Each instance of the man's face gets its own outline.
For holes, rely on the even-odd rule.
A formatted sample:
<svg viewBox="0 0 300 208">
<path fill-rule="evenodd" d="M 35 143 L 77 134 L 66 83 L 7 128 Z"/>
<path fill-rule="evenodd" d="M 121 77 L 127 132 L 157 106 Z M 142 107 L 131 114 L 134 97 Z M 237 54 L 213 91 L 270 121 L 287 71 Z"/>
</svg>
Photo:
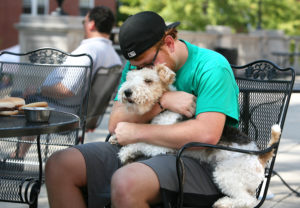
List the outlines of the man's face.
<svg viewBox="0 0 300 208">
<path fill-rule="evenodd" d="M 137 58 L 130 60 L 130 64 L 137 67 L 137 69 L 140 69 L 146 67 L 150 68 L 157 64 L 164 64 L 171 69 L 174 69 L 174 63 L 170 56 L 169 56 L 168 52 L 165 47 L 167 47 L 163 45 L 159 47 L 153 47 L 147 50 L 139 56 Z"/>
<path fill-rule="evenodd" d="M 87 14 L 82 22 L 83 25 L 85 38 L 88 38 L 88 34 L 89 30 L 88 29 L 88 25 L 90 21 L 88 15 L 89 14 Z"/>
</svg>

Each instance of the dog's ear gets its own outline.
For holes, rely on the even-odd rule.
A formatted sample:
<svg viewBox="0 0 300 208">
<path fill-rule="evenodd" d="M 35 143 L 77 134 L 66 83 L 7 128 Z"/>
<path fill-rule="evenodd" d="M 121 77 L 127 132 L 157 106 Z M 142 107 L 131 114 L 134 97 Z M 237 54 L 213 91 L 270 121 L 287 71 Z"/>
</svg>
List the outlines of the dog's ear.
<svg viewBox="0 0 300 208">
<path fill-rule="evenodd" d="M 163 64 L 159 64 L 155 67 L 156 69 L 158 74 L 161 80 L 164 84 L 168 85 L 172 84 L 175 80 L 175 73 L 173 71 Z"/>
</svg>

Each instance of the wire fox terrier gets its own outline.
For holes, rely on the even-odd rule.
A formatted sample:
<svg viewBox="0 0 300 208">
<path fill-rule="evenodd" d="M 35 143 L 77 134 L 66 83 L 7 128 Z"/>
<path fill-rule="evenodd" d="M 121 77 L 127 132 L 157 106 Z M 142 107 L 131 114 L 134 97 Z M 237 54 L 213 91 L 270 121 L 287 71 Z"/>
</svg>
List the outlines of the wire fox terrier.
<svg viewBox="0 0 300 208">
<path fill-rule="evenodd" d="M 267 153 L 259 156 L 215 149 L 206 148 L 204 149 L 185 151 L 185 155 L 210 164 L 213 168 L 213 179 L 221 191 L 225 196 L 216 201 L 213 206 L 215 208 L 235 208 L 254 207 L 257 202 L 255 196 L 256 190 L 263 180 L 265 166 L 269 159 L 273 156 L 273 152 Z M 120 101 L 126 105 L 128 111 L 143 114 L 151 110 L 155 103 L 157 102 L 164 92 L 170 90 L 170 85 L 175 81 L 175 73 L 166 66 L 160 64 L 152 68 L 145 68 L 128 72 L 126 80 L 122 85 L 118 94 Z M 176 153 L 177 150 L 165 147 L 153 145 L 145 143 L 137 143 L 122 146 L 118 155 L 123 164 L 133 161 L 136 157 L 143 156 L 151 157 L 161 154 Z M 255 142 L 236 128 L 225 126 L 223 132 L 222 136 L 218 144 L 230 147 L 248 150 L 260 150 Z M 162 125 L 173 124 L 183 120 L 184 116 L 167 110 L 153 118 L 150 124 L 160 124 Z M 271 138 L 269 146 L 275 143 L 279 140 L 281 132 L 279 125 L 273 125 L 271 131 Z M 112 136 L 111 143 L 116 143 L 116 138 Z"/>
</svg>

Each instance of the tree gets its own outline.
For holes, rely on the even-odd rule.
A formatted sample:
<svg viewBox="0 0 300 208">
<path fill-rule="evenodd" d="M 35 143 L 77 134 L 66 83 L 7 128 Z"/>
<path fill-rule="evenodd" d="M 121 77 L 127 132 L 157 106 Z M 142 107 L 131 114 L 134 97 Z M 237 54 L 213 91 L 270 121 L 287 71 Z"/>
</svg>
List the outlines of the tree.
<svg viewBox="0 0 300 208">
<path fill-rule="evenodd" d="M 300 1 L 296 0 L 160 0 L 120 0 L 121 4 L 120 9 L 121 16 L 120 23 L 125 20 L 128 16 L 141 11 L 149 10 L 157 12 L 168 22 L 181 21 L 180 29 L 193 30 L 203 30 L 206 25 L 223 25 L 230 26 L 235 32 L 246 32 L 257 27 L 259 19 L 258 10 L 259 12 L 259 4 L 261 1 L 261 25 L 262 29 L 280 29 L 291 35 L 300 35 Z"/>
<path fill-rule="evenodd" d="M 203 29 L 209 22 L 207 14 L 205 15 L 206 5 L 209 0 L 163 0 L 159 1 L 155 0 L 121 0 L 120 13 L 124 13 L 128 15 L 134 14 L 138 12 L 147 10 L 154 11 L 158 13 L 168 22 L 181 21 L 180 29 L 195 30 Z M 122 18 L 121 22 L 125 20 Z M 197 15 L 199 14 L 205 14 L 203 15 Z"/>
</svg>

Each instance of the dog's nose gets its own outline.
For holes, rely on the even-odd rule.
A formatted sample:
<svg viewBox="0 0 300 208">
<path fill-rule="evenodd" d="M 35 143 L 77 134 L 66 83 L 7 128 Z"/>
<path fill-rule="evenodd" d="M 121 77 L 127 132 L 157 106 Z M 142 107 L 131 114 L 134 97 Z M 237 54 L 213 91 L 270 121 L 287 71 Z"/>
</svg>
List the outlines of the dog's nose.
<svg viewBox="0 0 300 208">
<path fill-rule="evenodd" d="M 132 94 L 132 93 L 131 89 L 126 89 L 124 92 L 124 93 L 126 97 L 130 97 Z"/>
</svg>

